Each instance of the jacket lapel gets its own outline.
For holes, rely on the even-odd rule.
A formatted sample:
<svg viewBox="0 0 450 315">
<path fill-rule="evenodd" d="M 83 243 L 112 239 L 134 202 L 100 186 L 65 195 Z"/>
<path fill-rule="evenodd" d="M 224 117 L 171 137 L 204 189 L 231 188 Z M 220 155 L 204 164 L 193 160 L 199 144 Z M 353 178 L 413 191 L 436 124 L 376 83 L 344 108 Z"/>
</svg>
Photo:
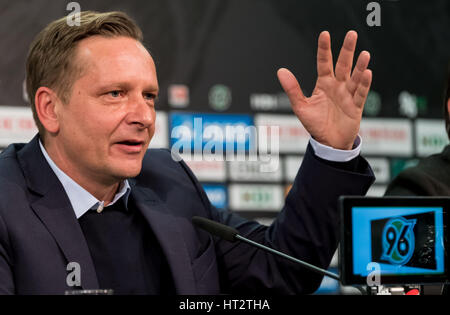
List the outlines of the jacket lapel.
<svg viewBox="0 0 450 315">
<path fill-rule="evenodd" d="M 31 207 L 35 213 L 40 219 L 54 238 L 68 262 L 76 262 L 80 265 L 81 273 L 81 287 L 85 289 L 97 289 L 99 285 L 90 252 L 80 226 L 64 189 L 46 161 L 39 147 L 38 137 L 37 136 L 19 152 L 18 157 L 24 173 L 29 189 L 36 193 L 36 197 L 31 203 Z"/>
<path fill-rule="evenodd" d="M 183 236 L 179 228 L 181 226 L 179 220 L 185 220 L 182 218 L 173 216 L 165 205 L 152 190 L 135 184 L 133 180 L 131 193 L 136 203 L 137 208 L 139 209 L 146 219 L 160 244 L 169 264 L 175 284 L 177 294 L 183 295 L 192 294 L 196 294 L 196 286 L 190 258 Z"/>
</svg>

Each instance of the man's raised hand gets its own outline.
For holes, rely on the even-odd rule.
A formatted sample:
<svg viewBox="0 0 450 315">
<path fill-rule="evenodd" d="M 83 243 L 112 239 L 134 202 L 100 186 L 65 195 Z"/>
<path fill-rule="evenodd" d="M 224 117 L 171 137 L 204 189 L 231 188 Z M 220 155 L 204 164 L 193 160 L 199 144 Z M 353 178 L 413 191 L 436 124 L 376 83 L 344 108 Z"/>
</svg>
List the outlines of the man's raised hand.
<svg viewBox="0 0 450 315">
<path fill-rule="evenodd" d="M 320 34 L 318 41 L 317 62 L 318 77 L 311 97 L 305 97 L 295 76 L 288 70 L 284 68 L 279 69 L 277 75 L 282 86 L 289 98 L 294 112 L 314 139 L 323 144 L 338 149 L 347 150 L 351 149 L 359 131 L 363 108 L 369 91 L 372 79 L 372 71 L 367 69 L 371 55 L 366 51 L 361 52 L 352 73 L 353 58 L 357 40 L 357 34 L 354 30 L 347 33 L 338 58 L 335 69 L 333 69 L 330 35 L 326 30 Z"/>
</svg>

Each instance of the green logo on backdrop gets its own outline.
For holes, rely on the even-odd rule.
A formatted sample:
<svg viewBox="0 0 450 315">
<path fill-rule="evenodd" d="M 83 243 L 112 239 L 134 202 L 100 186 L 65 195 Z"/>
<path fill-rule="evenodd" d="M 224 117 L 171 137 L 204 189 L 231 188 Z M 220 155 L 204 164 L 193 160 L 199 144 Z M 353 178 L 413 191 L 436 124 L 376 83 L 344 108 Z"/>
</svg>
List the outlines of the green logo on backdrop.
<svg viewBox="0 0 450 315">
<path fill-rule="evenodd" d="M 215 85 L 210 89 L 209 94 L 209 103 L 212 108 L 218 111 L 223 111 L 227 110 L 230 106 L 232 98 L 231 93 L 231 91 L 227 86 L 219 84 Z"/>
</svg>

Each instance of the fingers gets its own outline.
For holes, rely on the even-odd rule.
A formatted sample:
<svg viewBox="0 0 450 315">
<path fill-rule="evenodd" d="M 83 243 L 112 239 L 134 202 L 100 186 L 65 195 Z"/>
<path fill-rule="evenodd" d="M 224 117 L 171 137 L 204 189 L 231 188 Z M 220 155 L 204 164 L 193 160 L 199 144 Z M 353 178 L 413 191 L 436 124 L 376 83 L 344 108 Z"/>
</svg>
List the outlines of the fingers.
<svg viewBox="0 0 450 315">
<path fill-rule="evenodd" d="M 347 88 L 351 95 L 354 95 L 355 92 L 357 87 L 361 80 L 362 76 L 364 72 L 367 68 L 370 60 L 370 56 L 369 52 L 365 51 L 362 51 L 359 56 L 355 67 L 351 76 L 350 80 L 347 81 Z"/>
<path fill-rule="evenodd" d="M 328 76 L 333 76 L 333 61 L 331 49 L 331 41 L 329 32 L 324 31 L 320 33 L 318 41 L 317 62 L 317 71 L 319 77 Z"/>
<path fill-rule="evenodd" d="M 296 105 L 302 103 L 306 99 L 297 80 L 293 74 L 287 69 L 282 68 L 278 70 L 277 75 L 280 83 L 287 95 L 292 105 Z"/>
<path fill-rule="evenodd" d="M 360 82 L 356 89 L 355 93 L 353 97 L 354 104 L 359 108 L 362 108 L 364 105 L 368 94 L 370 89 L 372 78 L 372 74 L 371 70 L 367 69 L 362 73 Z"/>
<path fill-rule="evenodd" d="M 335 76 L 338 81 L 344 81 L 350 77 L 350 75 L 353 63 L 353 58 L 357 40 L 357 33 L 354 31 L 349 31 L 346 35 L 343 44 L 336 64 L 335 71 Z"/>
</svg>

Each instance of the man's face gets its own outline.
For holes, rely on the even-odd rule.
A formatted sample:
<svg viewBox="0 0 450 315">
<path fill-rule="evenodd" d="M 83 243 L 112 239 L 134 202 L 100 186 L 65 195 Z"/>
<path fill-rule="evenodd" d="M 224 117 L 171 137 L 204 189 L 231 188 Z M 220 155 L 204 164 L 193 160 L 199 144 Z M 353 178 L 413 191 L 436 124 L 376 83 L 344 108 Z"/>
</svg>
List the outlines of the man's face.
<svg viewBox="0 0 450 315">
<path fill-rule="evenodd" d="M 69 104 L 62 104 L 56 109 L 60 128 L 53 142 L 59 166 L 73 179 L 90 180 L 107 184 L 135 176 L 140 173 L 143 157 L 155 130 L 155 98 L 159 92 L 155 64 L 146 49 L 136 40 L 125 37 L 108 38 L 99 36 L 95 36 L 82 40 L 78 45 L 75 60 L 83 68 L 82 75 L 73 84 Z"/>
</svg>

